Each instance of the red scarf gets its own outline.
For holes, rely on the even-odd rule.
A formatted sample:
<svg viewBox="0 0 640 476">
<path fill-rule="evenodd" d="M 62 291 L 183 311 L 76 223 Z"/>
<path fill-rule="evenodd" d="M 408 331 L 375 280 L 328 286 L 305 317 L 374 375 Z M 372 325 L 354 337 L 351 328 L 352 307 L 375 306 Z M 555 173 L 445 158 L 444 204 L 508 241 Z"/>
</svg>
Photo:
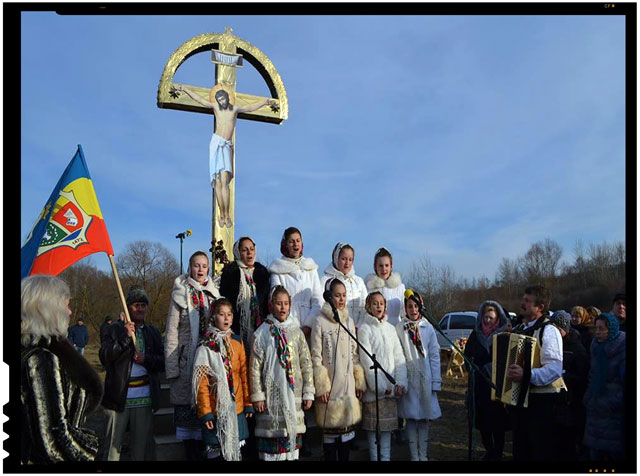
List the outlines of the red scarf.
<svg viewBox="0 0 640 476">
<path fill-rule="evenodd" d="M 487 324 L 483 318 L 481 318 L 481 330 L 484 336 L 487 337 L 498 328 L 500 322 L 500 318 L 498 316 L 493 322 L 492 324 Z"/>
</svg>

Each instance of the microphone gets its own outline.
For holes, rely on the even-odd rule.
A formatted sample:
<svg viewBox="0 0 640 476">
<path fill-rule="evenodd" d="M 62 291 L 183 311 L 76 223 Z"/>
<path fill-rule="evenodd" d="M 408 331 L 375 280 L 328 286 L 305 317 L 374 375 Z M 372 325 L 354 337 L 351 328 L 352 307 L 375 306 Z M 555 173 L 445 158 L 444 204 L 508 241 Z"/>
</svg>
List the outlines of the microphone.
<svg viewBox="0 0 640 476">
<path fill-rule="evenodd" d="M 335 306 L 330 290 L 325 290 L 323 293 L 323 299 L 330 305 L 333 312 L 334 320 L 335 318 L 336 322 L 340 322 L 340 320 L 337 309 Z"/>
</svg>

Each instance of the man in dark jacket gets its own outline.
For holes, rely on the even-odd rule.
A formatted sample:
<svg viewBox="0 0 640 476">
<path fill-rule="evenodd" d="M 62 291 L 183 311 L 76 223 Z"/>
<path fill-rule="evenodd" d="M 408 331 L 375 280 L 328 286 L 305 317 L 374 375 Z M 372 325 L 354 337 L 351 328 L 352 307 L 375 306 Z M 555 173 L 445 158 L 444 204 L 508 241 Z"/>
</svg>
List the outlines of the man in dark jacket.
<svg viewBox="0 0 640 476">
<path fill-rule="evenodd" d="M 82 355 L 84 355 L 84 349 L 88 343 L 89 337 L 87 328 L 84 324 L 84 319 L 80 317 L 75 325 L 68 327 L 68 339 L 74 346 L 78 352 Z"/>
<path fill-rule="evenodd" d="M 558 425 L 558 440 L 559 450 L 558 454 L 560 459 L 573 461 L 578 459 L 578 454 L 583 452 L 581 443 L 584 432 L 586 413 L 582 400 L 588 383 L 589 361 L 579 333 L 576 329 L 571 326 L 571 315 L 564 311 L 556 311 L 551 318 L 551 323 L 559 329 L 563 343 L 563 377 L 568 390 L 560 393 L 556 405 L 555 418 Z"/>
<path fill-rule="evenodd" d="M 106 440 L 109 445 L 108 461 L 119 461 L 122 443 L 128 422 L 130 429 L 130 445 L 133 461 L 153 460 L 153 412 L 159 408 L 160 382 L 160 374 L 164 369 L 164 354 L 161 334 L 158 329 L 144 322 L 148 304 L 148 298 L 143 288 L 136 285 L 129 289 L 126 300 L 131 320 L 127 322 L 120 321 L 109 326 L 99 353 L 100 361 L 106 369 L 105 388 L 102 403 L 109 417 Z"/>
</svg>

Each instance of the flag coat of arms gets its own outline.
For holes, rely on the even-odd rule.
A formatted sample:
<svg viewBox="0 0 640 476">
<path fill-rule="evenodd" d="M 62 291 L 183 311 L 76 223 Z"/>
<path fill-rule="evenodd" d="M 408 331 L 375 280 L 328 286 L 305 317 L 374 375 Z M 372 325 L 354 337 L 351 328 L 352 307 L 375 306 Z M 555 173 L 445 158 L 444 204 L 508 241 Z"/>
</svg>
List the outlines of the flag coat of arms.
<svg viewBox="0 0 640 476">
<path fill-rule="evenodd" d="M 31 274 L 46 274 L 57 275 L 72 264 L 91 254 L 104 251 L 109 255 L 114 254 L 82 150 L 79 144 L 76 153 L 59 180 L 21 249 L 21 279 Z"/>
</svg>

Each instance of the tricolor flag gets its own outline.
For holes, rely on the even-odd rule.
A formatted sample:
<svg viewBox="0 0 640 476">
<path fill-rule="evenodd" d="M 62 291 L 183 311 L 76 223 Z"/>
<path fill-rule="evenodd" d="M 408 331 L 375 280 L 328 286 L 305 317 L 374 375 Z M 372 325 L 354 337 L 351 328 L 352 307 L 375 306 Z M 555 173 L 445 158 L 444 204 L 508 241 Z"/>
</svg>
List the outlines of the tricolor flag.
<svg viewBox="0 0 640 476">
<path fill-rule="evenodd" d="M 74 263 L 84 257 L 97 252 L 106 252 L 109 256 L 114 254 L 82 150 L 79 144 L 77 151 L 62 175 L 21 249 L 21 279 L 31 274 L 46 274 L 57 275 Z"/>
</svg>

